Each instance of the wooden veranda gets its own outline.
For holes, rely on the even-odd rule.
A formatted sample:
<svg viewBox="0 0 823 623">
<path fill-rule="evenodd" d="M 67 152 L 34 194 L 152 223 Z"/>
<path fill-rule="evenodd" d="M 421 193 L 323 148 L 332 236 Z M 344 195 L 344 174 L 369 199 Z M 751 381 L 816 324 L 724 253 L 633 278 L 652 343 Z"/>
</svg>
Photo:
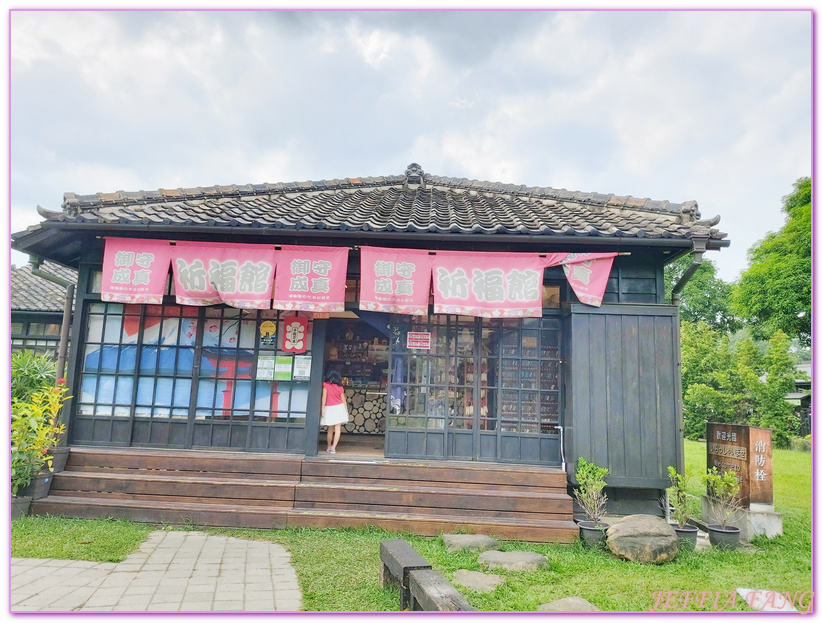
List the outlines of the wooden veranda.
<svg viewBox="0 0 823 623">
<path fill-rule="evenodd" d="M 458 531 L 535 542 L 572 542 L 578 538 L 578 529 L 572 519 L 572 501 L 567 492 L 566 474 L 558 469 L 529 466 L 453 461 L 420 461 L 385 459 L 369 448 L 313 457 L 286 454 L 73 446 L 65 471 L 55 474 L 49 496 L 33 502 L 32 513 L 87 518 L 123 518 L 143 522 L 271 529 L 303 526 L 319 528 L 377 526 L 387 530 L 429 536 Z"/>
</svg>

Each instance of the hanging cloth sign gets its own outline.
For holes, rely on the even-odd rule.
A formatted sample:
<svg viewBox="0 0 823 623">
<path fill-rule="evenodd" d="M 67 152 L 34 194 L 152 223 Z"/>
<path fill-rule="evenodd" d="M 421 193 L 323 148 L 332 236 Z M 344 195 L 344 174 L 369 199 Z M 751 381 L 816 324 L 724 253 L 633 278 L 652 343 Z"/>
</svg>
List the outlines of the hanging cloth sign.
<svg viewBox="0 0 823 623">
<path fill-rule="evenodd" d="M 269 309 L 270 305 L 277 250 L 273 246 L 230 243 L 192 242 L 177 242 L 173 254 L 173 269 L 176 297 L 178 304 L 203 306 L 224 303 L 233 307 L 245 309 Z"/>
<path fill-rule="evenodd" d="M 567 280 L 581 303 L 598 307 L 602 304 L 603 297 L 616 253 L 570 253 L 558 261 L 556 256 L 564 254 L 550 254 L 546 259 L 546 267 L 562 264 Z"/>
<path fill-rule="evenodd" d="M 273 308 L 283 310 L 297 310 L 313 312 L 340 312 L 345 310 L 345 288 L 348 254 L 348 248 L 317 247 L 307 246 L 283 246 L 278 253 L 278 263 L 277 278 L 275 282 Z"/>
<path fill-rule="evenodd" d="M 283 333 L 281 350 L 285 352 L 296 353 L 304 353 L 307 349 L 308 329 L 309 331 L 308 320 L 306 317 L 288 316 L 283 319 Z"/>
<path fill-rule="evenodd" d="M 433 258 L 427 250 L 393 249 L 370 247 L 361 247 L 361 277 L 359 300 L 359 309 L 363 310 L 411 315 L 426 315 L 428 311 L 431 273 Z"/>
<path fill-rule="evenodd" d="M 142 304 L 162 304 L 172 252 L 172 248 L 168 241 L 144 239 L 118 238 L 108 237 L 105 240 L 101 290 L 101 301 Z"/>
<path fill-rule="evenodd" d="M 438 251 L 433 261 L 434 312 L 494 318 L 540 317 L 542 313 L 542 289 L 544 260 L 536 253 L 489 253 Z"/>
</svg>

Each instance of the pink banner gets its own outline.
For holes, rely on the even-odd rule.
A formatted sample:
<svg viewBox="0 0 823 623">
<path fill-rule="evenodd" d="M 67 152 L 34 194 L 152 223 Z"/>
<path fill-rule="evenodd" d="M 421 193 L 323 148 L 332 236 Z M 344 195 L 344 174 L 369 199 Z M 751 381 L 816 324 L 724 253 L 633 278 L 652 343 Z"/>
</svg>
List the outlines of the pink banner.
<svg viewBox="0 0 823 623">
<path fill-rule="evenodd" d="M 432 263 L 434 259 L 427 250 L 392 249 L 369 247 L 361 247 L 361 277 L 359 303 L 359 309 L 363 310 L 414 315 L 426 315 L 428 311 Z"/>
<path fill-rule="evenodd" d="M 580 254 L 570 253 L 561 262 L 567 280 L 577 296 L 581 303 L 599 307 L 602 303 L 603 297 L 616 253 L 592 253 Z"/>
<path fill-rule="evenodd" d="M 536 253 L 486 253 L 438 251 L 433 263 L 434 297 L 434 312 L 496 318 L 538 317 L 542 316 L 542 285 L 545 260 Z"/>
<path fill-rule="evenodd" d="M 172 252 L 172 248 L 168 241 L 124 238 L 106 238 L 102 274 L 101 301 L 143 304 L 162 304 Z"/>
<path fill-rule="evenodd" d="M 173 265 L 176 299 L 179 304 L 203 306 L 224 303 L 233 307 L 245 309 L 270 309 L 277 250 L 274 246 L 230 243 L 195 242 L 177 242 L 173 254 Z"/>
<path fill-rule="evenodd" d="M 274 287 L 274 309 L 316 312 L 338 312 L 345 310 L 345 288 L 348 254 L 348 248 L 317 247 L 307 246 L 283 246 L 279 252 L 277 276 Z"/>
</svg>

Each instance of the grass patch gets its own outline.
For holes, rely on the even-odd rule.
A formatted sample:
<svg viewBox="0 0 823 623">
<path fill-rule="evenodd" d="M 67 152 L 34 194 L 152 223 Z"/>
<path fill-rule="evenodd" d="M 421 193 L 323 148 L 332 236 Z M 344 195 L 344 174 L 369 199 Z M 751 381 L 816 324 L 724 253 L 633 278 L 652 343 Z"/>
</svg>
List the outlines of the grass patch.
<svg viewBox="0 0 823 623">
<path fill-rule="evenodd" d="M 463 591 L 474 607 L 487 611 L 533 611 L 542 603 L 573 595 L 584 597 L 605 611 L 643 611 L 653 608 L 658 591 L 721 591 L 720 607 L 725 603 L 725 595 L 739 587 L 752 587 L 792 593 L 811 590 L 811 454 L 774 449 L 775 510 L 784 514 L 784 535 L 771 540 L 759 536 L 754 542 L 757 551 L 681 553 L 674 562 L 658 566 L 637 564 L 618 559 L 602 549 L 586 549 L 580 544 L 562 545 L 503 542 L 503 551 L 526 550 L 546 555 L 549 565 L 535 572 L 494 571 L 505 578 L 506 584 L 486 595 Z M 457 569 L 485 571 L 477 562 L 478 554 L 446 552 L 442 539 L 393 534 L 379 529 L 312 529 L 268 530 L 215 529 L 184 526 L 171 529 L 201 529 L 209 533 L 278 543 L 290 550 L 303 594 L 304 609 L 312 611 L 397 611 L 399 592 L 379 587 L 379 541 L 401 536 L 450 580 Z M 117 520 L 73 520 L 47 516 L 25 518 L 12 522 L 12 556 L 67 558 L 100 561 L 121 561 L 157 526 Z M 697 474 L 705 470 L 705 443 L 685 441 L 689 493 L 698 496 L 705 490 Z M 734 610 L 747 610 L 744 600 L 737 597 Z M 690 602 L 683 610 L 698 609 Z"/>
<path fill-rule="evenodd" d="M 121 520 L 110 519 L 98 520 L 74 519 L 46 515 L 25 517 L 11 522 L 11 556 L 27 558 L 49 558 L 79 560 L 98 562 L 120 562 L 140 544 L 155 527 L 149 524 L 139 524 Z"/>
</svg>

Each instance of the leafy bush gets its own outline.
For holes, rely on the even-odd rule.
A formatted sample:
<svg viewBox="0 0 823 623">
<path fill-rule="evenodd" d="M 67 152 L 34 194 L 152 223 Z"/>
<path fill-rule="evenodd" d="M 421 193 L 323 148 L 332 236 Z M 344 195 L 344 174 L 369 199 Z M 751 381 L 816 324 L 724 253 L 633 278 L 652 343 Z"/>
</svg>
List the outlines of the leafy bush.
<svg viewBox="0 0 823 623">
<path fill-rule="evenodd" d="M 811 452 L 811 435 L 804 437 L 790 437 L 789 441 L 791 450 L 805 452 Z"/>
<path fill-rule="evenodd" d="M 669 497 L 669 502 L 672 508 L 672 516 L 679 528 L 683 528 L 687 522 L 689 514 L 689 510 L 688 499 L 686 491 L 686 480 L 685 476 L 681 474 L 672 466 L 668 466 L 668 473 L 671 485 L 667 490 Z"/>
<path fill-rule="evenodd" d="M 11 397 L 22 401 L 29 400 L 33 393 L 55 386 L 56 374 L 56 362 L 47 356 L 35 354 L 31 351 L 24 350 L 11 355 Z"/>
<path fill-rule="evenodd" d="M 574 491 L 575 498 L 587 517 L 594 522 L 598 522 L 605 514 L 607 498 L 603 490 L 606 486 L 605 477 L 609 474 L 609 469 L 586 461 L 583 457 L 579 457 L 575 475 L 580 487 Z"/>
<path fill-rule="evenodd" d="M 61 382 L 58 386 L 34 392 L 28 400 L 13 399 L 11 406 L 11 494 L 16 495 L 19 489 L 28 485 L 34 475 L 45 466 L 51 471 L 52 465 L 52 455 L 48 454 L 49 449 L 57 445 L 61 436 L 65 430 L 65 425 L 58 422 L 60 410 L 66 399 L 68 390 Z"/>
<path fill-rule="evenodd" d="M 740 486 L 736 472 L 730 471 L 719 473 L 716 467 L 712 467 L 703 477 L 708 489 L 708 495 L 714 500 L 720 525 L 724 528 L 735 513 L 741 508 L 739 497 Z"/>
</svg>

